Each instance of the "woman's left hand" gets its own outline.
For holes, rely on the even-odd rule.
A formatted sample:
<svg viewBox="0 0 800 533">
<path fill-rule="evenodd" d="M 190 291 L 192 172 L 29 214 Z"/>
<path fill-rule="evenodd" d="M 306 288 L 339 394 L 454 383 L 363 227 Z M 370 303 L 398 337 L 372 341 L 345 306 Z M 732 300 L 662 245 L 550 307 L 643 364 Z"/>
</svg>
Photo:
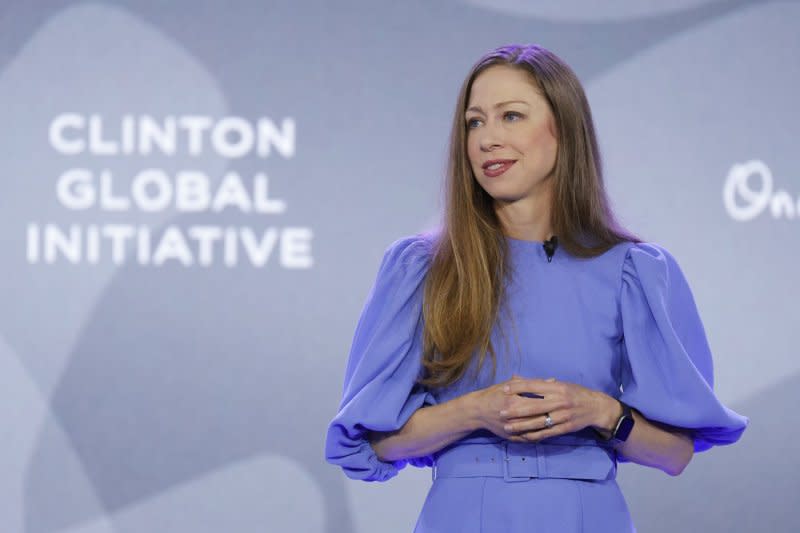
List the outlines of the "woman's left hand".
<svg viewBox="0 0 800 533">
<path fill-rule="evenodd" d="M 609 432 L 623 411 L 618 401 L 604 393 L 587 388 L 577 384 L 549 379 L 527 379 L 515 376 L 508 382 L 504 392 L 509 396 L 506 406 L 500 414 L 508 421 L 504 429 L 512 435 L 509 440 L 517 442 L 534 442 L 547 438 L 577 431 L 591 426 L 602 432 Z M 519 394 L 532 394 L 540 397 L 526 397 Z M 545 403 L 549 408 L 549 412 L 542 409 Z M 552 425 L 548 427 L 547 419 L 548 414 Z"/>
</svg>

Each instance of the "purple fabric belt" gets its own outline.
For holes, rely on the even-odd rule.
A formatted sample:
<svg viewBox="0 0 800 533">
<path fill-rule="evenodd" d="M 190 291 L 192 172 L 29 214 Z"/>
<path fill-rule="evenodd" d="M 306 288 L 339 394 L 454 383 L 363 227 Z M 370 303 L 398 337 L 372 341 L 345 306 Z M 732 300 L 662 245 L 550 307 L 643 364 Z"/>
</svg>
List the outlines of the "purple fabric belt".
<svg viewBox="0 0 800 533">
<path fill-rule="evenodd" d="M 554 443 L 515 443 L 507 441 L 481 444 L 460 444 L 442 451 L 436 457 L 432 474 L 433 480 L 441 478 L 488 477 L 500 477 L 509 482 L 525 481 L 536 478 L 550 478 L 596 480 L 608 480 L 616 478 L 616 466 L 615 451 L 602 446 L 590 444 Z"/>
</svg>

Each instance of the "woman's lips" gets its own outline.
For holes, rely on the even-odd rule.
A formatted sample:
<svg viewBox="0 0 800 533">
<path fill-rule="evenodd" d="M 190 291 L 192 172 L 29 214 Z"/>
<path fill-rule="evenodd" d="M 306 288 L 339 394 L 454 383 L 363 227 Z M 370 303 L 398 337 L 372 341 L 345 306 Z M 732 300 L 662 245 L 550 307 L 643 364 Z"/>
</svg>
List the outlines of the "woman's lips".
<svg viewBox="0 0 800 533">
<path fill-rule="evenodd" d="M 484 175 L 491 178 L 500 176 L 513 165 L 517 161 L 511 160 L 494 160 L 486 163 L 482 166 Z"/>
</svg>

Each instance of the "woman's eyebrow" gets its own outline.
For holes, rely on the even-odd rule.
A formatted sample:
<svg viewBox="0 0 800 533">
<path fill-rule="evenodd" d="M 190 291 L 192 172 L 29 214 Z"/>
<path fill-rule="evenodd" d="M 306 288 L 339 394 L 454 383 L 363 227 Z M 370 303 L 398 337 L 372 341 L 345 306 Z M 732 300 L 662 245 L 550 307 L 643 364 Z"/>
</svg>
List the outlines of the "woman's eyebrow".
<svg viewBox="0 0 800 533">
<path fill-rule="evenodd" d="M 519 103 L 523 104 L 528 105 L 528 103 L 524 101 L 520 100 L 510 100 L 495 104 L 493 108 L 498 108 L 510 104 L 515 103 Z M 471 106 L 465 111 L 473 111 L 481 113 L 484 113 L 483 109 L 479 106 Z"/>
</svg>

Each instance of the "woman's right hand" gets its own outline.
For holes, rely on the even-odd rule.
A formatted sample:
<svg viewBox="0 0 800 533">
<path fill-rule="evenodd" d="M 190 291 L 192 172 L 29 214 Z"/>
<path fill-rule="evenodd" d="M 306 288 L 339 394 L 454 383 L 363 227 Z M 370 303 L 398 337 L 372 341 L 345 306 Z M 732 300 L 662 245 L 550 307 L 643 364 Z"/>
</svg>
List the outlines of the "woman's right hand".
<svg viewBox="0 0 800 533">
<path fill-rule="evenodd" d="M 504 439 L 508 439 L 510 436 L 503 428 L 507 423 L 506 418 L 499 414 L 500 412 L 508 409 L 510 404 L 510 397 L 503 390 L 508 382 L 502 382 L 470 393 L 478 421 L 482 429 L 485 429 Z"/>
</svg>

